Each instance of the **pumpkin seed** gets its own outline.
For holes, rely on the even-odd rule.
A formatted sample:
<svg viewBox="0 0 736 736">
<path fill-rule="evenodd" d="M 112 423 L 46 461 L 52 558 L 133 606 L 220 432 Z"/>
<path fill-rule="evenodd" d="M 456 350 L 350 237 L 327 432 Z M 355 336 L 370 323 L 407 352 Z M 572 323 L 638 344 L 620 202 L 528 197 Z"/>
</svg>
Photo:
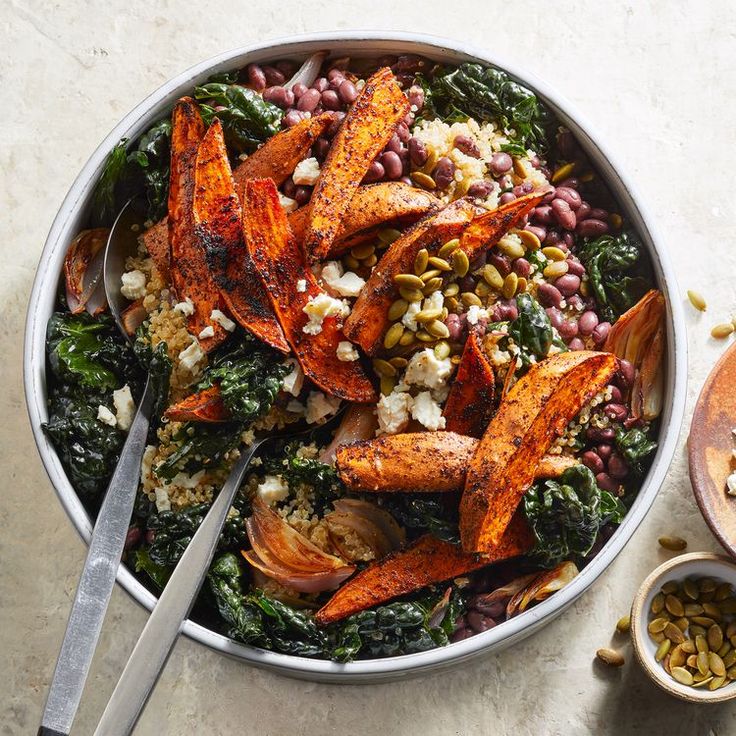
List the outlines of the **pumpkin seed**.
<svg viewBox="0 0 736 736">
<path fill-rule="evenodd" d="M 700 616 L 703 612 L 703 608 L 700 604 L 694 603 L 685 603 L 684 608 L 685 616 L 691 617 L 694 616 Z"/>
<path fill-rule="evenodd" d="M 579 293 L 584 297 L 588 297 L 590 294 L 590 289 L 589 284 L 587 280 L 584 280 L 588 277 L 583 277 L 584 279 L 580 284 L 579 289 Z"/>
<path fill-rule="evenodd" d="M 504 254 L 513 259 L 523 257 L 526 251 L 523 245 L 515 239 L 505 236 L 498 241 L 497 248 Z"/>
<path fill-rule="evenodd" d="M 651 612 L 655 615 L 659 614 L 664 608 L 665 601 L 665 597 L 663 593 L 659 593 L 654 596 L 650 608 Z"/>
<path fill-rule="evenodd" d="M 380 390 L 383 395 L 389 395 L 393 390 L 395 386 L 395 382 L 394 378 L 387 376 L 382 376 L 380 379 Z"/>
<path fill-rule="evenodd" d="M 736 620 L 729 622 L 726 628 L 725 634 L 729 639 L 736 634 Z"/>
<path fill-rule="evenodd" d="M 419 276 L 426 270 L 428 262 L 429 254 L 426 248 L 421 248 L 418 252 L 415 258 L 414 263 L 414 270 L 415 274 Z"/>
<path fill-rule="evenodd" d="M 481 274 L 482 278 L 487 284 L 495 289 L 499 290 L 503 287 L 504 279 L 496 267 L 492 264 L 486 264 L 483 268 Z"/>
<path fill-rule="evenodd" d="M 713 677 L 709 673 L 705 674 L 701 674 L 700 672 L 694 672 L 693 675 L 693 686 L 696 687 L 702 685 L 700 684 L 705 684 L 706 681 L 710 681 Z"/>
<path fill-rule="evenodd" d="M 517 287 L 517 293 L 523 293 L 527 291 L 528 285 L 528 280 L 524 277 L 519 277 Z"/>
<path fill-rule="evenodd" d="M 350 254 L 346 254 L 343 258 L 343 263 L 345 267 L 349 270 L 354 270 L 360 268 L 360 262 Z"/>
<path fill-rule="evenodd" d="M 595 177 L 595 173 L 591 171 L 589 171 L 579 176 L 580 181 L 584 183 L 592 182 Z"/>
<path fill-rule="evenodd" d="M 694 581 L 690 579 L 686 579 L 683 584 L 683 591 L 686 597 L 693 601 L 697 601 L 699 596 L 699 590 L 697 585 Z"/>
<path fill-rule="evenodd" d="M 474 293 L 482 299 L 486 298 L 491 292 L 491 287 L 484 281 L 479 281 L 474 289 Z"/>
<path fill-rule="evenodd" d="M 725 641 L 717 651 L 718 655 L 723 659 L 725 664 L 725 657 L 732 652 L 733 649 L 729 641 Z"/>
<path fill-rule="evenodd" d="M 431 190 L 436 189 L 436 184 L 433 178 L 427 174 L 420 171 L 416 171 L 411 174 L 411 178 L 414 183 L 423 188 L 427 190 Z"/>
<path fill-rule="evenodd" d="M 655 654 L 655 661 L 659 662 L 669 653 L 672 643 L 670 639 L 665 639 L 659 646 Z"/>
<path fill-rule="evenodd" d="M 671 673 L 674 678 L 675 679 L 682 684 L 687 685 L 693 685 L 693 677 L 691 673 L 686 669 L 682 667 L 671 667 Z"/>
<path fill-rule="evenodd" d="M 729 614 L 736 614 L 736 598 L 728 598 L 720 603 L 720 606 L 722 613 Z"/>
<path fill-rule="evenodd" d="M 665 599 L 665 605 L 668 611 L 674 616 L 680 617 L 684 615 L 684 608 L 683 604 L 677 597 L 672 594 L 668 594 Z"/>
<path fill-rule="evenodd" d="M 422 329 L 417 331 L 415 335 L 418 340 L 422 342 L 433 342 L 436 338 L 431 335 L 428 331 Z"/>
<path fill-rule="evenodd" d="M 720 626 L 714 623 L 707 631 L 707 640 L 710 650 L 717 652 L 723 645 L 723 632 Z"/>
<path fill-rule="evenodd" d="M 451 348 L 449 343 L 443 340 L 437 343 L 434 347 L 434 353 L 438 360 L 443 360 L 449 357 L 451 353 Z"/>
<path fill-rule="evenodd" d="M 420 277 L 425 284 L 430 280 L 437 277 L 443 273 L 438 269 L 430 269 L 420 274 Z"/>
<path fill-rule="evenodd" d="M 461 361 L 461 354 L 456 354 L 451 356 L 451 363 L 454 365 L 458 365 Z"/>
<path fill-rule="evenodd" d="M 407 300 L 402 299 L 398 299 L 391 304 L 388 311 L 388 317 L 392 322 L 397 320 L 401 318 L 406 313 L 409 304 Z"/>
<path fill-rule="evenodd" d="M 569 268 L 567 261 L 557 261 L 551 263 L 544 268 L 543 273 L 546 278 L 555 279 L 566 274 L 568 272 Z"/>
<path fill-rule="evenodd" d="M 567 257 L 566 253 L 559 248 L 555 246 L 542 247 L 542 252 L 548 260 L 552 261 L 557 262 L 565 261 Z"/>
<path fill-rule="evenodd" d="M 694 641 L 692 639 L 688 639 L 681 645 L 684 652 L 688 654 L 693 654 L 697 652 Z"/>
<path fill-rule="evenodd" d="M 386 228 L 381 230 L 378 234 L 378 238 L 381 242 L 386 244 L 390 244 L 394 242 L 401 237 L 401 232 L 394 228 Z"/>
<path fill-rule="evenodd" d="M 458 247 L 460 243 L 460 239 L 456 238 L 446 242 L 439 250 L 437 255 L 442 258 L 446 258 L 452 254 Z"/>
<path fill-rule="evenodd" d="M 618 213 L 611 213 L 609 217 L 609 221 L 611 225 L 615 230 L 619 230 L 622 226 L 623 220 L 622 216 Z"/>
<path fill-rule="evenodd" d="M 710 670 L 708 653 L 704 652 L 699 652 L 696 657 L 697 667 L 698 671 L 704 676 L 708 674 Z"/>
<path fill-rule="evenodd" d="M 430 265 L 442 271 L 453 271 L 452 267 L 449 262 L 444 259 L 437 256 L 431 256 L 428 260 Z"/>
<path fill-rule="evenodd" d="M 659 544 L 664 548 L 673 551 L 683 551 L 687 546 L 687 541 L 679 537 L 663 536 L 658 539 Z"/>
<path fill-rule="evenodd" d="M 696 654 L 692 654 L 687 657 L 687 658 L 686 662 L 688 667 L 696 669 L 697 665 L 698 659 Z"/>
<path fill-rule="evenodd" d="M 659 632 L 651 634 L 650 635 L 651 640 L 658 644 L 662 642 L 666 638 L 664 634 L 665 633 Z"/>
<path fill-rule="evenodd" d="M 736 649 L 732 648 L 726 655 L 722 657 L 724 662 L 724 665 L 728 668 L 732 667 L 736 662 Z M 720 657 L 720 651 L 719 654 Z"/>
<path fill-rule="evenodd" d="M 695 637 L 699 635 L 705 637 L 707 633 L 706 629 L 701 626 L 696 625 L 691 623 L 689 630 L 691 637 Z"/>
<path fill-rule="evenodd" d="M 727 676 L 729 680 L 735 680 L 736 678 L 736 666 L 733 666 L 727 670 L 726 675 Z"/>
<path fill-rule="evenodd" d="M 732 590 L 732 586 L 728 583 L 724 583 L 717 586 L 714 599 L 717 602 L 721 602 L 725 600 L 731 596 Z"/>
<path fill-rule="evenodd" d="M 454 282 L 448 284 L 443 291 L 443 296 L 450 297 L 455 296 L 459 294 L 460 288 L 458 283 Z"/>
<path fill-rule="evenodd" d="M 371 268 L 376 265 L 378 261 L 378 257 L 374 253 L 362 261 L 363 266 Z"/>
<path fill-rule="evenodd" d="M 625 662 L 623 655 L 619 652 L 609 648 L 602 648 L 597 650 L 596 654 L 597 658 L 609 666 L 618 667 L 622 666 Z"/>
<path fill-rule="evenodd" d="M 620 633 L 627 633 L 630 629 L 630 615 L 625 615 L 619 619 L 616 625 L 616 630 Z"/>
<path fill-rule="evenodd" d="M 430 322 L 439 318 L 442 313 L 442 309 L 438 308 L 431 309 L 422 310 L 415 315 L 414 318 L 418 323 L 425 323 Z"/>
<path fill-rule="evenodd" d="M 701 635 L 696 635 L 695 642 L 696 648 L 699 653 L 704 652 L 708 653 L 708 645 L 705 636 Z"/>
<path fill-rule="evenodd" d="M 397 345 L 404 331 L 404 326 L 398 322 L 392 325 L 385 334 L 383 344 L 386 349 L 391 349 Z"/>
<path fill-rule="evenodd" d="M 377 358 L 372 361 L 373 369 L 381 376 L 386 376 L 393 377 L 397 375 L 397 369 L 389 362 L 383 359 Z"/>
<path fill-rule="evenodd" d="M 687 293 L 688 298 L 693 307 L 700 311 L 706 311 L 707 307 L 705 300 L 700 293 L 692 290 L 688 290 Z"/>
<path fill-rule="evenodd" d="M 412 302 L 423 301 L 424 295 L 420 289 L 401 287 L 399 291 L 401 298 L 408 302 Z"/>
<path fill-rule="evenodd" d="M 452 264 L 452 268 L 459 277 L 464 277 L 468 272 L 470 266 L 467 254 L 461 250 L 455 250 L 452 254 L 451 258 Z"/>
<path fill-rule="evenodd" d="M 712 691 L 717 689 L 723 685 L 726 680 L 726 676 L 719 676 L 712 679 L 708 685 L 708 689 Z"/>
<path fill-rule="evenodd" d="M 512 161 L 513 170 L 516 175 L 522 179 L 526 179 L 527 173 L 521 159 L 514 157 L 513 156 Z"/>
<path fill-rule="evenodd" d="M 445 297 L 445 304 L 448 310 L 454 313 L 458 310 L 459 302 L 457 298 L 453 296 Z"/>
<path fill-rule="evenodd" d="M 668 623 L 669 623 L 667 619 L 663 618 L 658 618 L 651 621 L 648 626 L 648 631 L 653 634 L 663 632 Z"/>
<path fill-rule="evenodd" d="M 396 274 L 393 279 L 395 284 L 396 284 L 400 287 L 415 289 L 419 289 L 423 288 L 424 284 L 420 277 L 413 274 Z"/>
<path fill-rule="evenodd" d="M 715 623 L 714 619 L 706 616 L 694 616 L 689 620 L 693 623 L 707 630 L 709 627 Z"/>
<path fill-rule="evenodd" d="M 708 616 L 716 620 L 721 620 L 722 616 L 720 608 L 716 605 L 706 601 L 703 605 L 704 613 Z"/>
<path fill-rule="evenodd" d="M 532 232 L 528 230 L 519 230 L 514 232 L 521 240 L 527 250 L 535 251 L 541 249 L 541 244 L 537 236 Z"/>
<path fill-rule="evenodd" d="M 461 295 L 461 300 L 463 304 L 466 308 L 472 306 L 476 306 L 481 307 L 482 303 L 481 299 L 475 294 L 471 292 L 463 292 Z"/>
<path fill-rule="evenodd" d="M 399 340 L 399 345 L 403 347 L 407 347 L 411 345 L 415 342 L 415 335 L 412 331 L 406 330 Z"/>
<path fill-rule="evenodd" d="M 669 663 L 670 667 L 679 666 L 685 665 L 686 658 L 686 654 L 683 650 L 683 644 L 678 645 L 671 651 L 670 655 L 670 659 Z"/>
<path fill-rule="evenodd" d="M 435 320 L 428 323 L 425 328 L 429 334 L 436 338 L 445 339 L 449 337 L 450 333 L 448 327 L 442 322 L 438 320 Z"/>
<path fill-rule="evenodd" d="M 390 359 L 389 363 L 396 368 L 399 369 L 405 368 L 408 364 L 408 360 L 403 357 L 397 356 Z"/>
<path fill-rule="evenodd" d="M 556 184 L 568 178 L 573 172 L 575 170 L 576 164 L 575 162 L 571 162 L 563 165 L 558 168 L 553 174 L 551 180 L 552 184 Z"/>
<path fill-rule="evenodd" d="M 708 662 L 710 670 L 714 675 L 719 676 L 725 676 L 726 668 L 723 661 L 719 655 L 715 652 L 712 651 L 708 653 Z"/>
<path fill-rule="evenodd" d="M 513 298 L 516 293 L 518 285 L 518 276 L 516 273 L 512 272 L 506 276 L 502 289 L 502 295 L 507 299 Z"/>
<path fill-rule="evenodd" d="M 369 242 L 370 243 L 364 243 L 354 246 L 350 251 L 351 255 L 358 260 L 363 260 L 374 254 L 375 249 L 375 245 Z"/>
<path fill-rule="evenodd" d="M 677 593 L 678 589 L 678 584 L 674 581 L 669 581 L 661 587 L 661 592 L 665 594 L 665 595 Z"/>
<path fill-rule="evenodd" d="M 428 157 L 425 163 L 422 168 L 423 171 L 428 173 L 433 171 L 439 159 L 439 154 L 437 150 L 431 147 L 428 152 Z"/>
<path fill-rule="evenodd" d="M 682 631 L 672 622 L 668 622 L 665 627 L 663 631 L 666 638 L 669 639 L 677 644 L 684 643 L 685 637 Z"/>
<path fill-rule="evenodd" d="M 694 676 L 692 688 L 696 688 L 703 687 L 711 682 L 713 678 L 712 677 L 708 677 L 698 680 Z"/>
<path fill-rule="evenodd" d="M 688 629 L 689 623 L 688 619 L 686 617 L 682 617 L 677 619 L 673 622 L 683 633 Z"/>
<path fill-rule="evenodd" d="M 429 279 L 422 290 L 423 296 L 428 296 L 441 288 L 443 283 L 442 279 L 438 277 L 433 278 Z"/>
<path fill-rule="evenodd" d="M 716 339 L 723 339 L 731 335 L 734 331 L 734 325 L 731 323 L 722 323 L 714 326 L 711 330 L 711 336 Z"/>
<path fill-rule="evenodd" d="M 710 602 L 714 599 L 715 595 L 715 591 L 706 592 L 700 593 L 699 598 L 699 602 L 702 603 Z"/>
</svg>

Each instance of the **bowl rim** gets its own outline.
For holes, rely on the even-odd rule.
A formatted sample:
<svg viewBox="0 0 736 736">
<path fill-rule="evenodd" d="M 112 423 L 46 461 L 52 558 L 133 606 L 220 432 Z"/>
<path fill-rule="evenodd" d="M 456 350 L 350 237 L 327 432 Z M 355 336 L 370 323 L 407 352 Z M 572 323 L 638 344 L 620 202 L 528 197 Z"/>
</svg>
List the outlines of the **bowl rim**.
<svg viewBox="0 0 736 736">
<path fill-rule="evenodd" d="M 647 645 L 644 631 L 648 617 L 644 607 L 651 593 L 660 583 L 677 577 L 676 571 L 680 568 L 703 562 L 709 562 L 728 569 L 736 585 L 736 565 L 732 559 L 726 555 L 706 552 L 692 552 L 673 557 L 654 569 L 641 584 L 633 600 L 631 610 L 631 638 L 636 659 L 649 678 L 662 690 L 683 701 L 694 703 L 722 703 L 736 698 L 736 682 L 724 688 L 723 692 L 689 688 L 672 679 L 654 659 Z"/>
<path fill-rule="evenodd" d="M 344 664 L 277 653 L 244 645 L 188 619 L 181 626 L 185 635 L 225 654 L 294 677 L 325 682 L 348 683 L 388 681 L 456 664 L 511 644 L 529 635 L 570 606 L 604 571 L 630 539 L 651 506 L 667 472 L 678 441 L 685 410 L 687 371 L 687 344 L 683 311 L 674 272 L 647 207 L 606 146 L 590 132 L 593 128 L 575 106 L 540 79 L 496 55 L 472 45 L 432 35 L 390 31 L 334 31 L 271 39 L 235 48 L 204 60 L 168 80 L 127 113 L 99 144 L 71 186 L 53 222 L 40 257 L 27 312 L 24 345 L 24 385 L 26 402 L 35 442 L 49 478 L 64 509 L 86 545 L 89 541 L 93 524 L 67 478 L 56 453 L 39 426 L 46 417 L 44 341 L 46 322 L 51 313 L 65 248 L 80 221 L 86 203 L 109 150 L 124 136 L 135 137 L 186 88 L 209 73 L 253 61 L 281 56 L 304 55 L 326 47 L 336 51 L 362 51 L 362 55 L 398 52 L 424 54 L 498 66 L 539 95 L 574 133 L 603 176 L 644 241 L 667 302 L 667 332 L 666 397 L 657 453 L 636 499 L 621 525 L 585 569 L 567 586 L 552 597 L 498 627 L 456 643 L 420 653 Z M 151 611 L 157 599 L 121 563 L 116 581 L 141 605 Z"/>
</svg>

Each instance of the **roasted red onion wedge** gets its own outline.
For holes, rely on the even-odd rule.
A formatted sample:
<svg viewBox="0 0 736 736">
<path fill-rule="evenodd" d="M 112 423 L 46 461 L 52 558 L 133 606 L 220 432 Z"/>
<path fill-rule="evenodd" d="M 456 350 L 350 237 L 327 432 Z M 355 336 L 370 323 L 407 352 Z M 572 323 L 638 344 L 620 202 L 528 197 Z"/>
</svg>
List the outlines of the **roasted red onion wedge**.
<svg viewBox="0 0 736 736">
<path fill-rule="evenodd" d="M 104 291 L 103 275 L 104 252 L 110 231 L 106 228 L 96 228 L 80 232 L 70 245 L 65 258 L 64 269 L 67 303 L 71 312 L 77 314 L 85 310 L 94 316 L 100 314 L 107 306 Z"/>
</svg>

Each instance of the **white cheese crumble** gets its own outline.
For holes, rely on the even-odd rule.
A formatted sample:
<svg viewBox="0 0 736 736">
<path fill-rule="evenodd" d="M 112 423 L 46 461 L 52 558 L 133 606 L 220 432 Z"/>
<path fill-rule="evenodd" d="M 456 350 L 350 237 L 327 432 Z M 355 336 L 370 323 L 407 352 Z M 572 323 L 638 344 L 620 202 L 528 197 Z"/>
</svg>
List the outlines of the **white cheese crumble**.
<svg viewBox="0 0 736 736">
<path fill-rule="evenodd" d="M 478 324 L 479 319 L 487 319 L 489 315 L 487 310 L 476 305 L 471 305 L 468 309 L 466 313 L 466 317 L 467 321 L 470 325 L 474 325 Z"/>
<path fill-rule="evenodd" d="M 452 364 L 450 358 L 438 359 L 432 348 L 426 348 L 422 351 L 414 354 L 410 360 L 403 379 L 408 384 L 433 389 L 439 389 L 445 386 L 447 380 L 450 376 L 452 371 Z"/>
<path fill-rule="evenodd" d="M 210 316 L 210 319 L 221 326 L 225 330 L 232 333 L 236 327 L 236 323 L 228 317 L 220 309 L 213 309 Z"/>
<path fill-rule="evenodd" d="M 339 409 L 341 401 L 338 397 L 330 396 L 318 391 L 313 391 L 309 393 L 306 405 L 306 414 L 305 418 L 307 423 L 315 423 L 332 414 L 336 413 Z"/>
<path fill-rule="evenodd" d="M 288 214 L 298 209 L 298 204 L 296 200 L 288 197 L 280 192 L 278 193 L 279 199 L 282 208 L 286 214 Z"/>
<path fill-rule="evenodd" d="M 133 301 L 146 296 L 146 276 L 141 270 L 134 270 L 132 271 L 123 273 L 121 278 L 122 284 L 120 291 L 125 298 Z"/>
<path fill-rule="evenodd" d="M 296 166 L 292 176 L 293 182 L 298 185 L 314 186 L 319 178 L 320 172 L 320 167 L 316 158 L 310 157 L 299 162 Z"/>
<path fill-rule="evenodd" d="M 415 317 L 421 310 L 421 302 L 411 302 L 408 307 L 402 318 L 402 324 L 408 329 L 415 332 L 417 331 L 418 327 Z"/>
<path fill-rule="evenodd" d="M 329 261 L 323 267 L 321 273 L 321 278 L 329 288 L 340 296 L 351 297 L 357 297 L 366 282 L 363 278 L 351 271 L 344 272 L 341 264 L 336 261 Z"/>
<path fill-rule="evenodd" d="M 347 341 L 339 341 L 336 352 L 338 360 L 345 362 L 353 362 L 359 360 L 359 354 L 351 342 Z"/>
<path fill-rule="evenodd" d="M 297 292 L 302 293 L 306 292 L 307 288 L 307 284 L 306 279 L 300 279 L 297 281 L 296 288 Z"/>
<path fill-rule="evenodd" d="M 200 346 L 198 340 L 193 340 L 193 342 L 185 349 L 179 353 L 178 358 L 182 367 L 190 372 L 194 373 L 198 364 L 204 359 L 205 355 Z"/>
<path fill-rule="evenodd" d="M 171 507 L 170 499 L 167 492 L 165 488 L 161 487 L 154 487 L 155 497 L 155 501 L 156 507 L 159 512 L 165 511 L 169 511 Z"/>
<path fill-rule="evenodd" d="M 325 293 L 321 293 L 315 297 L 311 297 L 302 310 L 309 317 L 309 321 L 302 329 L 304 333 L 314 335 L 321 333 L 324 319 L 331 316 L 346 318 L 350 312 L 349 306 L 344 300 L 336 299 Z"/>
<path fill-rule="evenodd" d="M 113 391 L 113 402 L 115 407 L 117 423 L 120 428 L 125 431 L 129 430 L 135 414 L 136 408 L 129 385 L 126 384 L 120 389 Z"/>
<path fill-rule="evenodd" d="M 736 471 L 733 471 L 728 477 L 726 482 L 727 486 L 727 490 L 728 494 L 732 496 L 736 496 Z"/>
<path fill-rule="evenodd" d="M 117 427 L 117 421 L 116 417 L 107 407 L 103 405 L 99 405 L 98 408 L 97 419 L 101 422 L 112 427 Z"/>
<path fill-rule="evenodd" d="M 413 404 L 413 399 L 409 393 L 402 391 L 394 391 L 387 395 L 382 395 L 377 404 L 377 415 L 379 427 L 376 434 L 395 434 L 404 430 L 407 426 L 409 422 L 409 412 Z"/>
<path fill-rule="evenodd" d="M 446 425 L 446 421 L 442 414 L 442 410 L 438 403 L 433 399 L 430 391 L 422 391 L 414 398 L 411 410 L 411 416 L 429 430 L 434 431 L 444 429 Z"/>
<path fill-rule="evenodd" d="M 173 310 L 180 313 L 186 317 L 191 316 L 194 312 L 194 306 L 192 300 L 188 297 L 186 297 L 185 300 L 174 305 Z"/>
<path fill-rule="evenodd" d="M 286 410 L 291 413 L 298 415 L 304 415 L 306 412 L 306 407 L 300 402 L 295 399 L 291 399 L 286 406 Z"/>
<path fill-rule="evenodd" d="M 303 385 L 304 375 L 298 362 L 294 358 L 290 358 L 285 361 L 285 365 L 291 366 L 291 372 L 284 377 L 282 384 L 283 390 L 295 397 L 299 396 Z"/>
<path fill-rule="evenodd" d="M 203 328 L 200 332 L 198 336 L 199 339 L 204 339 L 214 337 L 214 329 L 212 325 L 208 325 Z"/>
<path fill-rule="evenodd" d="M 284 500 L 289 495 L 289 488 L 288 483 L 284 481 L 283 477 L 279 475 L 266 475 L 261 483 L 257 487 L 257 492 L 260 498 L 269 505 Z"/>
<path fill-rule="evenodd" d="M 184 472 L 180 472 L 175 475 L 171 481 L 171 485 L 181 488 L 188 489 L 195 489 L 202 481 L 206 471 L 203 469 L 190 476 Z"/>
</svg>

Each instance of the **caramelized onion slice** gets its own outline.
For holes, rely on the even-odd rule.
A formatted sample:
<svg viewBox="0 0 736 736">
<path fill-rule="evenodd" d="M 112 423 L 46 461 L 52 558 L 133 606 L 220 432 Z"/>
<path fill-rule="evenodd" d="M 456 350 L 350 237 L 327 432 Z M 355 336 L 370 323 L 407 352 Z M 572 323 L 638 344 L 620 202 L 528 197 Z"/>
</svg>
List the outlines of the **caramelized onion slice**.
<svg viewBox="0 0 736 736">
<path fill-rule="evenodd" d="M 80 232 L 70 245 L 65 258 L 64 269 L 67 303 L 71 312 L 76 315 L 85 310 L 94 315 L 101 313 L 107 307 L 104 293 L 103 272 L 104 250 L 110 231 L 106 228 L 96 228 Z"/>
<path fill-rule="evenodd" d="M 319 458 L 321 462 L 334 465 L 337 448 L 342 445 L 374 437 L 377 426 L 377 420 L 374 406 L 366 404 L 352 404 L 347 410 L 340 423 L 330 444 L 322 450 Z"/>
<path fill-rule="evenodd" d="M 508 603 L 506 613 L 509 618 L 525 610 L 530 603 L 542 601 L 555 592 L 561 589 L 575 578 L 579 571 L 573 562 L 567 561 L 560 564 L 553 569 L 534 576 L 533 581 L 514 595 Z"/>
</svg>

